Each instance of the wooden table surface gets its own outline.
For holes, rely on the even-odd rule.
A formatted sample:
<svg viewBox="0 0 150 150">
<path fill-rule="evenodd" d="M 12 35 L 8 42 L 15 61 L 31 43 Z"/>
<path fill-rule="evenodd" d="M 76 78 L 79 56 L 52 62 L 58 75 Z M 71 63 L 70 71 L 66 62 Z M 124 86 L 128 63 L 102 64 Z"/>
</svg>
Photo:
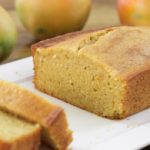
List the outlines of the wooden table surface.
<svg viewBox="0 0 150 150">
<path fill-rule="evenodd" d="M 106 27 L 116 25 L 120 24 L 119 23 L 119 21 L 116 8 L 116 0 L 93 0 L 93 4 L 91 12 L 88 20 L 83 30 Z M 34 39 L 32 35 L 27 31 L 24 28 L 17 17 L 14 8 L 14 0 L 0 0 L 0 5 L 1 5 L 10 12 L 11 15 L 14 19 L 16 23 L 19 35 L 18 36 L 18 40 L 17 44 L 12 53 L 3 63 L 5 63 L 19 59 L 29 56 L 30 56 L 30 47 L 33 42 L 34 44 Z"/>
</svg>

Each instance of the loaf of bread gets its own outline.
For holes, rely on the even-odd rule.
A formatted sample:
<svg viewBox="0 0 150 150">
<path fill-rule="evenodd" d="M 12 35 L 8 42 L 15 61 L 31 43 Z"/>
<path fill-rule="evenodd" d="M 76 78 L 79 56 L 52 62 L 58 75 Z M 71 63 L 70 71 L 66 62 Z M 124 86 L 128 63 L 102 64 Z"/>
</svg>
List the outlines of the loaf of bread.
<svg viewBox="0 0 150 150">
<path fill-rule="evenodd" d="M 35 74 L 34 79 L 35 86 L 40 90 L 74 105 L 86 110 L 102 116 L 114 119 L 118 119 L 123 118 L 140 111 L 150 106 L 150 27 L 132 27 L 124 26 L 122 27 L 113 27 L 101 30 L 74 33 L 48 40 L 40 42 L 32 46 L 32 52 L 34 63 Z"/>
<path fill-rule="evenodd" d="M 16 115 L 24 119 L 29 122 L 34 123 L 38 123 L 42 128 L 42 139 L 45 144 L 54 149 L 62 150 L 66 150 L 68 146 L 72 139 L 71 132 L 68 128 L 68 125 L 65 113 L 63 109 L 57 106 L 52 104 L 46 100 L 15 84 L 0 80 L 0 109 L 5 110 L 14 115 Z"/>
<path fill-rule="evenodd" d="M 41 141 L 41 129 L 39 125 L 37 124 L 33 125 L 35 124 L 28 123 L 23 120 L 17 118 L 5 112 L 1 111 L 0 112 L 0 150 L 39 150 L 40 145 Z"/>
</svg>

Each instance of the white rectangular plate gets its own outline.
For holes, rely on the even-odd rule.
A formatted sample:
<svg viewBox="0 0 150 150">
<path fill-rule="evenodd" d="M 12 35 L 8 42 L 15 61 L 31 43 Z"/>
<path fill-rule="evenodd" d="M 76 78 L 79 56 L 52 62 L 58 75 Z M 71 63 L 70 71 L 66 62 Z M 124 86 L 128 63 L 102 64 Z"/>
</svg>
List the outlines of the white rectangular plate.
<svg viewBox="0 0 150 150">
<path fill-rule="evenodd" d="M 150 144 L 150 109 L 143 111 L 125 119 L 121 120 L 111 120 L 100 117 L 93 114 L 80 109 L 76 107 L 66 103 L 56 98 L 47 95 L 35 89 L 32 82 L 33 76 L 33 67 L 32 58 L 28 58 L 24 59 L 14 62 L 3 65 L 0 66 L 0 79 L 2 79 L 16 83 L 27 88 L 35 93 L 60 106 L 65 109 L 70 127 L 73 131 L 73 137 L 74 139 L 70 147 L 73 150 L 133 150 L 142 148 L 146 145 Z"/>
</svg>

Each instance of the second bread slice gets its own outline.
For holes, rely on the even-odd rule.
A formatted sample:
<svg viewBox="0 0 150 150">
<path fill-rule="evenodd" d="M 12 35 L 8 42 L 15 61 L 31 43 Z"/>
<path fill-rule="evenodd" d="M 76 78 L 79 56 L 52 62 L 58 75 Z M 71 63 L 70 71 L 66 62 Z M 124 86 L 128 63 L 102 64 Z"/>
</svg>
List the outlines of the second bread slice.
<svg viewBox="0 0 150 150">
<path fill-rule="evenodd" d="M 17 118 L 7 113 L 0 111 L 0 150 L 37 150 L 39 149 L 40 141 L 40 132 L 41 130 L 39 125 L 37 124 L 31 124 Z"/>
</svg>

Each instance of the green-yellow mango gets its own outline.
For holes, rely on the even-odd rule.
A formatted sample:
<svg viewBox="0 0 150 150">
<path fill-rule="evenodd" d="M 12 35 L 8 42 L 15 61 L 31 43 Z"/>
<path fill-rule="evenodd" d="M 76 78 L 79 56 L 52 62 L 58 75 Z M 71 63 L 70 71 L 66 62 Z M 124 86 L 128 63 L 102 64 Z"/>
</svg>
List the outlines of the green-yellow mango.
<svg viewBox="0 0 150 150">
<path fill-rule="evenodd" d="M 11 17 L 6 10 L 4 10 L 0 5 L 0 61 L 2 61 L 9 56 L 9 55 L 12 51 L 13 48 L 16 43 L 17 37 L 17 32 L 16 27 Z"/>
<path fill-rule="evenodd" d="M 91 0 L 16 0 L 16 9 L 21 20 L 23 24 L 30 32 L 34 34 L 36 38 L 41 39 L 48 38 L 62 34 L 82 29 L 89 15 L 90 10 L 91 6 Z"/>
</svg>

